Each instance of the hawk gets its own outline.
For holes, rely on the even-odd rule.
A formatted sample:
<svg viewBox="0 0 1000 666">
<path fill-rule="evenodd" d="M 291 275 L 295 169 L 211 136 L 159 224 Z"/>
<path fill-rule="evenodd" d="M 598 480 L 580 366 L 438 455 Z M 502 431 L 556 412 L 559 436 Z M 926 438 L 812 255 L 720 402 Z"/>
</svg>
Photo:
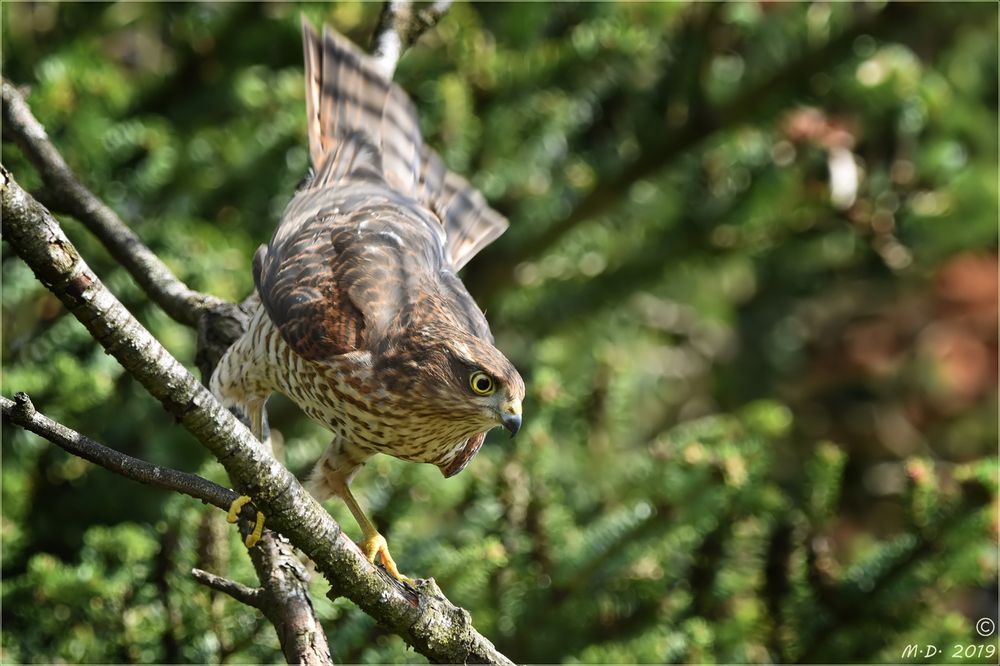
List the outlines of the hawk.
<svg viewBox="0 0 1000 666">
<path fill-rule="evenodd" d="M 359 506 L 348 485 L 360 468 L 377 452 L 438 467 L 446 478 L 459 473 L 478 452 L 488 430 L 501 425 L 515 435 L 520 427 L 524 382 L 510 361 L 495 347 L 487 320 L 455 273 L 509 225 L 465 179 L 446 169 L 438 155 L 423 143 L 414 107 L 403 90 L 380 75 L 369 57 L 327 26 L 321 39 L 309 23 L 303 20 L 308 138 L 314 176 L 297 191 L 285 209 L 273 237 L 254 257 L 253 274 L 260 302 L 245 333 L 227 351 L 211 378 L 210 387 L 226 406 L 245 410 L 257 439 L 262 437 L 264 406 L 271 393 L 281 392 L 333 433 L 333 439 L 313 469 L 306 486 L 319 501 L 335 495 L 343 499 L 363 531 L 362 551 L 372 563 L 378 558 L 391 576 L 403 580 L 383 538 Z"/>
</svg>

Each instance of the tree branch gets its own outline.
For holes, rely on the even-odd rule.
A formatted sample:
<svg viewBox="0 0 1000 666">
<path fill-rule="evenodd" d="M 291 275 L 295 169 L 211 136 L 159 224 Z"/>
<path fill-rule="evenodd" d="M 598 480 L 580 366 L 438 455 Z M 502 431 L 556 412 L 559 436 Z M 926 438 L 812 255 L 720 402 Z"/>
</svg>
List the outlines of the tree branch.
<svg viewBox="0 0 1000 666">
<path fill-rule="evenodd" d="M 415 8 L 410 0 L 390 0 L 384 3 L 377 27 L 372 38 L 372 55 L 377 67 L 387 80 L 391 81 L 401 56 L 425 32 L 437 24 L 450 7 L 452 0 L 438 0 L 425 7 Z"/>
<path fill-rule="evenodd" d="M 249 553 L 262 585 L 258 607 L 276 629 L 287 663 L 333 664 L 324 629 L 314 611 L 308 589 L 309 573 L 294 551 L 289 541 L 280 534 L 269 532 Z"/>
<path fill-rule="evenodd" d="M 195 568 L 190 571 L 195 580 L 210 588 L 223 593 L 244 604 L 260 610 L 277 628 L 287 663 L 332 663 L 323 630 L 315 616 L 307 596 L 296 606 L 300 611 L 299 615 L 289 615 L 285 607 L 287 597 L 301 597 L 306 595 L 305 587 L 296 585 L 289 588 L 286 572 L 291 572 L 297 577 L 306 576 L 305 567 L 290 553 L 282 554 L 282 550 L 274 540 L 262 540 L 259 546 L 251 551 L 251 556 L 266 562 L 272 575 L 264 587 L 254 589 L 232 580 Z M 311 631 L 302 631 L 303 626 L 310 627 Z M 273 566 L 271 562 L 280 562 L 279 566 Z M 262 549 L 272 551 L 264 554 Z M 307 577 L 299 580 L 307 581 Z"/>
<path fill-rule="evenodd" d="M 80 182 L 48 137 L 44 128 L 33 115 L 24 98 L 14 85 L 2 79 L 2 116 L 5 135 L 13 139 L 36 168 L 52 198 L 51 204 L 76 218 L 101 241 L 116 260 L 123 265 L 148 295 L 171 317 L 182 324 L 194 326 L 203 310 L 223 303 L 220 299 L 191 289 L 176 277 L 157 255 L 150 250 L 128 226 L 123 223 L 116 213 Z"/>
<path fill-rule="evenodd" d="M 41 174 L 48 194 L 54 196 L 54 202 L 78 218 L 104 243 L 114 257 L 126 266 L 154 301 L 180 322 L 198 327 L 198 365 L 206 379 L 226 348 L 246 329 L 248 309 L 253 308 L 253 294 L 246 303 L 236 306 L 191 290 L 178 280 L 116 215 L 81 185 L 52 144 L 16 89 L 4 80 L 4 123 L 21 131 L 14 136 Z M 330 662 L 323 631 L 312 610 L 305 583 L 308 576 L 285 542 L 269 531 L 250 554 L 263 586 L 259 601 L 266 616 L 274 624 L 289 662 Z M 410 609 L 430 606 L 429 611 L 408 615 L 415 620 L 402 631 L 394 629 L 421 651 L 421 644 L 427 644 L 431 655 L 444 648 L 434 644 L 445 636 L 440 629 L 445 615 L 445 626 L 471 630 L 471 641 L 463 634 L 457 634 L 474 660 L 505 661 L 501 654 L 497 660 L 488 658 L 493 647 L 472 629 L 466 613 L 451 606 L 437 591 L 432 580 L 425 585 L 436 604 L 425 604 L 420 596 L 400 589 L 406 607 L 393 615 L 406 618 Z M 85 318 L 74 312 L 106 347 L 119 344 L 130 352 L 154 350 L 159 358 L 176 362 L 147 341 L 139 343 L 131 334 L 142 330 L 127 311 L 112 306 L 102 314 L 86 313 Z M 414 15 L 406 2 L 386 8 L 384 29 L 394 31 L 400 46 L 383 64 L 390 77 L 400 54 L 443 14 L 450 2 L 438 2 Z M 88 297 L 88 289 L 101 292 L 103 288 L 81 260 L 62 299 Z M 321 515 L 331 522 L 350 558 L 356 559 L 361 554 L 324 510 Z M 176 417 L 184 400 L 152 391 Z M 122 340 L 113 339 L 109 320 L 132 328 Z M 54 259 L 66 259 L 65 250 L 73 246 L 61 239 L 54 244 Z M 191 398 L 185 409 L 198 402 L 189 386 L 184 386 L 185 396 Z M 4 196 L 9 184 L 18 189 L 8 173 L 3 175 Z M 358 569 L 374 569 L 364 559 L 354 563 Z M 94 327 L 99 327 L 109 338 L 101 339 Z M 457 650 L 440 654 L 463 654 L 461 644 Z M 69 253 L 70 265 L 75 262 L 75 251 Z M 167 393 L 176 385 L 167 380 Z M 385 576 L 376 568 L 375 575 Z M 22 191 L 20 197 L 30 200 Z M 488 648 L 481 649 L 483 640 Z"/>
<path fill-rule="evenodd" d="M 227 348 L 246 329 L 248 307 L 232 305 L 213 296 L 194 291 L 185 286 L 115 213 L 78 181 L 16 88 L 4 79 L 2 83 L 4 125 L 39 171 L 48 193 L 62 209 L 76 217 L 99 238 L 113 256 L 125 266 L 148 295 L 176 320 L 197 329 L 198 340 L 196 361 L 206 379 Z M 266 592 L 266 615 L 275 627 L 286 658 L 289 662 L 330 663 L 330 655 L 325 636 L 313 610 L 307 587 L 308 574 L 283 565 L 294 557 L 287 544 L 275 542 L 272 533 L 266 533 L 252 561 Z M 131 458 L 133 466 L 144 463 Z M 122 455 L 107 449 L 114 455 Z"/>
<path fill-rule="evenodd" d="M 214 590 L 221 592 L 246 605 L 260 609 L 262 588 L 251 588 L 243 584 L 202 570 L 194 567 L 190 573 L 196 581 Z"/>
<path fill-rule="evenodd" d="M 51 214 L 20 187 L 5 168 L 0 165 L 0 192 L 3 236 L 42 281 L 86 327 L 93 337 L 223 464 L 238 490 L 252 496 L 257 507 L 266 513 L 269 526 L 288 536 L 291 542 L 311 558 L 339 595 L 344 595 L 432 661 L 455 663 L 477 662 L 511 664 L 489 641 L 475 630 L 467 611 L 450 604 L 432 579 L 421 582 L 416 593 L 404 587 L 369 562 L 326 511 L 270 453 L 127 311 L 80 257 Z"/>
<path fill-rule="evenodd" d="M 196 569 L 191 573 L 199 581 L 263 612 L 276 629 L 286 660 L 290 663 L 330 663 L 329 650 L 323 630 L 313 611 L 307 591 L 308 573 L 292 554 L 290 548 L 281 548 L 275 535 L 271 534 L 251 554 L 257 572 L 264 586 L 256 591 L 242 585 Z M 12 423 L 37 434 L 71 453 L 135 481 L 185 494 L 226 511 L 240 494 L 198 476 L 159 466 L 124 454 L 101 444 L 37 412 L 26 393 L 16 393 L 14 402 L 0 395 L 0 407 L 5 418 Z M 241 511 L 241 528 L 245 534 L 255 522 L 256 510 L 247 504 Z M 222 581 L 230 587 L 223 590 Z"/>
<path fill-rule="evenodd" d="M 70 453 L 133 480 L 159 488 L 179 492 L 226 511 L 239 494 L 199 476 L 160 466 L 127 455 L 99 443 L 37 412 L 29 397 L 24 393 L 15 393 L 13 401 L 0 395 L 0 408 L 6 420 L 40 436 Z M 248 505 L 241 513 L 252 523 L 255 514 Z"/>
</svg>

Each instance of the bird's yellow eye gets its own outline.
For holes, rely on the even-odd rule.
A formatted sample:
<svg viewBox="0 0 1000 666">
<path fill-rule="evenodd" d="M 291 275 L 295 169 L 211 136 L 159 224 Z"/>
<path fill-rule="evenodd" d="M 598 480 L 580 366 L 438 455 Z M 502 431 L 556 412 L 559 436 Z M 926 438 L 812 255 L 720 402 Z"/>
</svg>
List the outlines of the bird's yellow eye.
<svg viewBox="0 0 1000 666">
<path fill-rule="evenodd" d="M 493 378 L 481 371 L 476 371 L 471 374 L 469 380 L 470 386 L 475 394 L 483 396 L 489 395 L 495 392 L 495 384 Z"/>
</svg>

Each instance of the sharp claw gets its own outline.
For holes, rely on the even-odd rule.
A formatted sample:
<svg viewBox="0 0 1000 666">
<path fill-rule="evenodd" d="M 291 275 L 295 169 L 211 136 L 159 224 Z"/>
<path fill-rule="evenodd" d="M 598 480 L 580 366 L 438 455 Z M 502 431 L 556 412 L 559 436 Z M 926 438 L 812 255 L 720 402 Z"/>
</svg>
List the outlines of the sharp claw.
<svg viewBox="0 0 1000 666">
<path fill-rule="evenodd" d="M 400 573 L 395 562 L 389 552 L 385 538 L 380 534 L 377 533 L 367 539 L 362 544 L 362 550 L 369 562 L 375 563 L 376 557 L 380 560 L 385 570 L 394 578 L 412 586 L 416 585 L 414 580 Z"/>
<path fill-rule="evenodd" d="M 255 523 L 252 532 L 246 536 L 244 543 L 247 548 L 252 548 L 259 540 L 262 534 L 264 523 L 264 514 L 257 510 Z M 236 523 L 239 518 L 239 514 L 243 507 L 251 501 L 250 496 L 242 495 L 232 502 L 227 515 L 227 521 L 230 523 Z"/>
<path fill-rule="evenodd" d="M 247 535 L 245 541 L 245 545 L 248 549 L 253 547 L 260 539 L 262 534 L 264 523 L 264 514 L 257 510 L 254 527 L 250 534 Z"/>
<path fill-rule="evenodd" d="M 251 498 L 246 495 L 242 495 L 231 503 L 227 516 L 227 521 L 232 524 L 236 523 L 238 520 L 238 514 L 247 503 L 251 502 Z"/>
</svg>

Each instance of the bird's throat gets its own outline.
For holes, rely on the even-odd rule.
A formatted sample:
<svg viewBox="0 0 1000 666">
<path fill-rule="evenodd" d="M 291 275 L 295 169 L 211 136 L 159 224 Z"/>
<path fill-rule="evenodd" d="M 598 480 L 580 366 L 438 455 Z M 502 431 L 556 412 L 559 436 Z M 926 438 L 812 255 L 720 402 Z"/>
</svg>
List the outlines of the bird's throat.
<svg viewBox="0 0 1000 666">
<path fill-rule="evenodd" d="M 469 463 L 481 447 L 486 436 L 486 432 L 482 432 L 469 438 L 458 454 L 451 462 L 440 467 L 441 471 L 445 478 L 449 478 L 461 472 Z"/>
</svg>

